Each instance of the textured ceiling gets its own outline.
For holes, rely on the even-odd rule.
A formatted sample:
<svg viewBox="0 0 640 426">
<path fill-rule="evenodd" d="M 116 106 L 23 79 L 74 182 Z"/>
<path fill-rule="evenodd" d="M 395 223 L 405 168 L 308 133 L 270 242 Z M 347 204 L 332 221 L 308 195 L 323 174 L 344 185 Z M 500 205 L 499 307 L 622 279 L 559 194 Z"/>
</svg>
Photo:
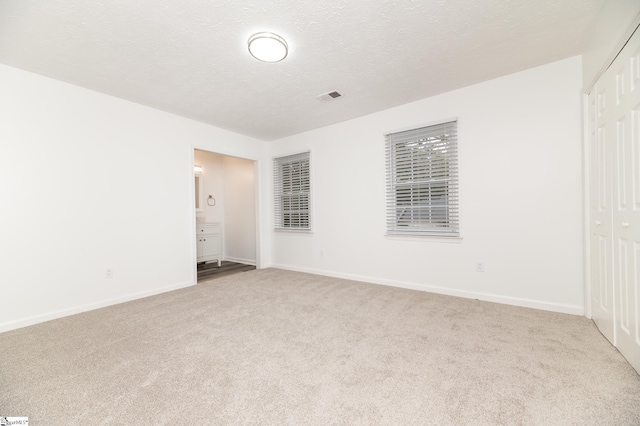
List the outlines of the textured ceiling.
<svg viewBox="0 0 640 426">
<path fill-rule="evenodd" d="M 328 125 L 581 53 L 595 17 L 606 0 L 327 0 L 305 1 L 281 0 L 0 0 L 0 62 L 264 140 L 271 140 Z M 267 30 L 282 35 L 290 45 L 290 55 L 281 63 L 261 63 L 250 56 L 245 45 L 250 34 Z M 333 102 L 320 102 L 315 96 L 337 89 L 345 96 Z"/>
</svg>

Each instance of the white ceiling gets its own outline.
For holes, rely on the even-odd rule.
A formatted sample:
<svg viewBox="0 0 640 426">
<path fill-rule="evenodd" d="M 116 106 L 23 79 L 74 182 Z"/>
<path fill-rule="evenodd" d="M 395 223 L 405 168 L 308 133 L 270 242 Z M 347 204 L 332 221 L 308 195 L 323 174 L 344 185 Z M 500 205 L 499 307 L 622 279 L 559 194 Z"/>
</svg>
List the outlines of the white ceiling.
<svg viewBox="0 0 640 426">
<path fill-rule="evenodd" d="M 271 140 L 328 125 L 581 53 L 595 17 L 607 0 L 191 0 L 0 0 L 0 62 L 257 138 Z M 273 64 L 259 62 L 248 54 L 246 42 L 250 34 L 269 30 L 282 36 L 289 42 L 290 54 L 283 62 Z M 323 104 L 315 96 L 337 89 L 345 96 Z"/>
</svg>

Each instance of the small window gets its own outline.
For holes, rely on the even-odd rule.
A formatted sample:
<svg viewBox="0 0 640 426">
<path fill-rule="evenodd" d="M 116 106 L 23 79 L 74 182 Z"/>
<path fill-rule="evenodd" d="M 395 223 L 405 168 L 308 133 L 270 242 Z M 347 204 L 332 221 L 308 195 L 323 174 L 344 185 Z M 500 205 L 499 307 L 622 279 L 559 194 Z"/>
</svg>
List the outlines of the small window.
<svg viewBox="0 0 640 426">
<path fill-rule="evenodd" d="M 274 202 L 275 230 L 311 230 L 310 209 L 310 152 L 297 154 L 273 159 L 274 173 Z"/>
<path fill-rule="evenodd" d="M 387 201 L 387 234 L 394 235 L 459 236 L 458 185 L 458 157 L 457 120 L 450 121 L 386 135 L 386 157 L 387 179 L 386 197 Z"/>
</svg>

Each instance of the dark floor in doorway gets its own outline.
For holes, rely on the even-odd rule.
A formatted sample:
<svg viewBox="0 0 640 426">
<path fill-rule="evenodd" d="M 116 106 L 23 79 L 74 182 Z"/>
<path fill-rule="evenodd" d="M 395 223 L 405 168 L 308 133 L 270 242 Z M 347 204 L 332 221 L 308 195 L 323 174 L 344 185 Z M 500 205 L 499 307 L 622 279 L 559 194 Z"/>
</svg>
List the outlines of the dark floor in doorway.
<svg viewBox="0 0 640 426">
<path fill-rule="evenodd" d="M 237 273 L 256 269 L 256 266 L 228 261 L 222 261 L 220 267 L 217 266 L 217 262 L 205 263 L 201 263 L 197 264 L 197 276 L 198 282 L 206 280 L 209 280 Z"/>
</svg>

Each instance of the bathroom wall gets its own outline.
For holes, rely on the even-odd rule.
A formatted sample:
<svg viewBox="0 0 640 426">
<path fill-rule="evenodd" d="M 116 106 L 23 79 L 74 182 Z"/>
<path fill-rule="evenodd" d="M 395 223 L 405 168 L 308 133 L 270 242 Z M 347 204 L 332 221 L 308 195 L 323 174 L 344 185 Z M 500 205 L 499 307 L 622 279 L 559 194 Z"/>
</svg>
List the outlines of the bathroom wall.
<svg viewBox="0 0 640 426">
<path fill-rule="evenodd" d="M 200 150 L 194 150 L 194 164 L 202 167 L 201 181 L 201 191 L 202 211 L 196 213 L 197 222 L 220 222 L 224 228 L 224 180 L 223 159 L 222 155 Z M 211 195 L 215 201 L 208 199 Z"/>
</svg>

